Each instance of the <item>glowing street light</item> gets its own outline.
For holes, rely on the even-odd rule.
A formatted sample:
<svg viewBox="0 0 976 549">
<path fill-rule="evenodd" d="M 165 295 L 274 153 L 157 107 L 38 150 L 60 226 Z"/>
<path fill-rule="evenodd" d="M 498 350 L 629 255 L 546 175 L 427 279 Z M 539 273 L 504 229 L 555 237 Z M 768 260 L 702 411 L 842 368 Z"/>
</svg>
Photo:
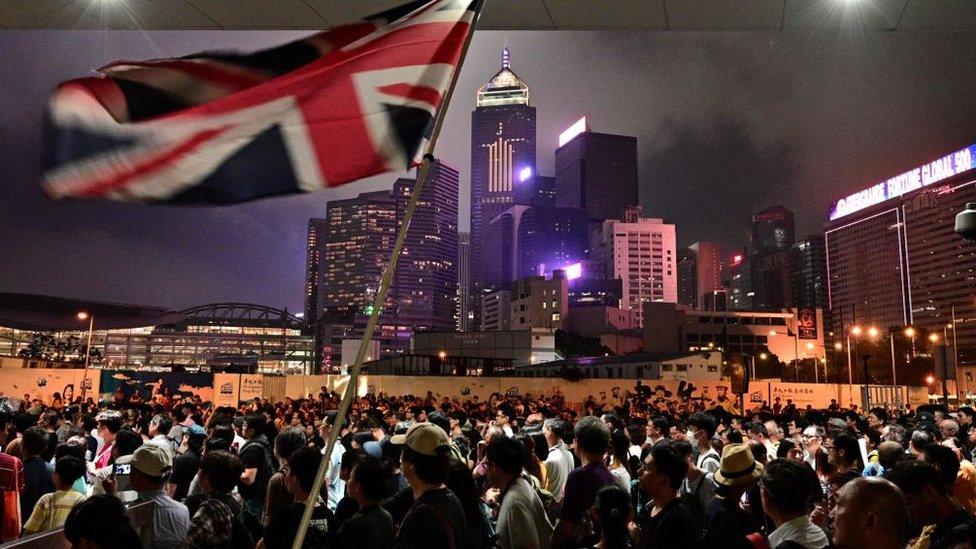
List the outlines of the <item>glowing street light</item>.
<svg viewBox="0 0 976 549">
<path fill-rule="evenodd" d="M 838 341 L 834 343 L 834 346 L 835 350 L 839 351 L 843 349 L 843 343 L 842 343 L 839 341 Z"/>
<path fill-rule="evenodd" d="M 445 351 L 441 351 L 438 353 L 438 357 L 443 360 L 447 356 Z"/>
<path fill-rule="evenodd" d="M 877 337 L 879 333 L 877 328 L 873 326 L 868 328 L 868 335 L 872 338 L 873 338 Z"/>
<path fill-rule="evenodd" d="M 926 377 L 926 383 L 930 385 L 933 383 L 934 383 L 935 379 L 934 376 L 930 375 Z"/>
<path fill-rule="evenodd" d="M 914 338 L 916 334 L 916 332 L 914 328 L 910 326 L 905 329 L 904 334 L 908 337 Z"/>
<path fill-rule="evenodd" d="M 935 343 L 937 343 L 939 340 L 939 336 L 935 333 L 933 333 L 929 335 L 929 338 L 930 342 Z"/>
<path fill-rule="evenodd" d="M 814 349 L 815 345 L 811 342 L 807 342 L 806 344 L 806 348 L 808 351 L 812 351 Z"/>
<path fill-rule="evenodd" d="M 850 331 L 852 335 L 859 336 L 862 332 L 862 330 L 860 326 L 856 325 L 852 327 L 851 327 Z"/>
<path fill-rule="evenodd" d="M 769 357 L 768 356 L 767 354 L 763 352 L 764 353 L 760 353 L 759 357 L 761 360 L 765 360 Z"/>
</svg>

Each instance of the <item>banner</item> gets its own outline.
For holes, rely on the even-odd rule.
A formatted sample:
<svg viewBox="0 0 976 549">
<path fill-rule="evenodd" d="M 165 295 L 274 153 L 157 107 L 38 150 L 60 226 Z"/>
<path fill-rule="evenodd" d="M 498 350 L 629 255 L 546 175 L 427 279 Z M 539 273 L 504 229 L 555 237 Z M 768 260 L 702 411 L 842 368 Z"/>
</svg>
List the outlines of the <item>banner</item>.
<svg viewBox="0 0 976 549">
<path fill-rule="evenodd" d="M 230 407 L 237 408 L 239 403 L 240 381 L 240 374 L 231 374 L 219 373 L 213 375 L 214 399 L 213 403 L 215 407 Z"/>
<path fill-rule="evenodd" d="M 263 397 L 263 375 L 259 374 L 241 374 L 239 377 L 239 401 L 245 402 L 249 402 L 256 398 Z"/>
<path fill-rule="evenodd" d="M 814 340 L 818 339 L 818 330 L 817 313 L 816 309 L 810 308 L 801 308 L 797 310 L 797 330 L 798 338 L 806 340 L 810 339 Z"/>
<path fill-rule="evenodd" d="M 170 395 L 179 394 L 183 396 L 192 395 L 199 395 L 202 400 L 212 402 L 214 397 L 213 383 L 215 374 L 204 373 L 117 371 L 101 371 L 101 391 L 111 396 L 119 393 L 126 398 L 130 398 L 137 393 L 143 401 L 151 401 L 153 397 L 161 394 Z"/>
<path fill-rule="evenodd" d="M 81 396 L 83 383 L 86 388 L 85 398 L 98 399 L 100 387 L 99 380 L 99 370 L 89 369 L 88 378 L 83 382 L 84 369 L 11 369 L 0 369 L 0 396 L 8 397 L 19 403 L 27 394 L 29 399 L 41 399 L 47 406 L 51 404 L 56 393 L 65 403 Z"/>
</svg>

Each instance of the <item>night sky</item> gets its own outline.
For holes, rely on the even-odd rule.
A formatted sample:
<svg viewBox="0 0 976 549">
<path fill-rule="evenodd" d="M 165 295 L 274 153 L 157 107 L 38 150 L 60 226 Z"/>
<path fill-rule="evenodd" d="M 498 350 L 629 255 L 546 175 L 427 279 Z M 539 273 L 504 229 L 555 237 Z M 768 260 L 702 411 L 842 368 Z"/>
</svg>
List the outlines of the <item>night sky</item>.
<svg viewBox="0 0 976 549">
<path fill-rule="evenodd" d="M 628 33 L 568 32 L 477 32 L 446 121 L 436 156 L 461 169 L 461 228 L 468 226 L 469 131 L 476 89 L 499 69 L 500 49 L 508 42 L 514 71 L 529 84 L 538 115 L 540 173 L 551 175 L 557 134 L 583 114 L 594 131 L 637 135 L 640 164 L 640 195 L 645 214 L 676 222 L 680 246 L 699 240 L 716 240 L 730 246 L 747 243 L 749 213 L 780 202 L 796 212 L 798 236 L 818 231 L 832 200 L 976 141 L 976 34 L 953 33 L 798 31 L 794 32 Z M 398 174 L 390 174 L 329 191 L 220 208 L 183 208 L 84 201 L 52 203 L 39 190 L 40 122 L 46 98 L 56 82 L 77 77 L 112 60 L 175 56 L 208 49 L 256 50 L 308 34 L 289 32 L 0 31 L 0 291 L 27 292 L 105 301 L 179 308 L 219 301 L 241 301 L 302 310 L 307 218 L 324 214 L 326 201 L 391 186 Z"/>
</svg>

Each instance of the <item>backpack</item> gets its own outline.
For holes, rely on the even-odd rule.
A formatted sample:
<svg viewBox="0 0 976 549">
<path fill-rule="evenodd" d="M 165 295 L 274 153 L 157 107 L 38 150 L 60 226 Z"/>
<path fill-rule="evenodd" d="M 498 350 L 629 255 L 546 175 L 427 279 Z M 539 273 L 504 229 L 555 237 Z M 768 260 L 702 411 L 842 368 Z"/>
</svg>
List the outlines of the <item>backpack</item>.
<svg viewBox="0 0 976 549">
<path fill-rule="evenodd" d="M 218 549 L 237 549 L 254 547 L 256 543 L 244 521 L 244 504 L 238 505 L 234 501 L 229 502 L 218 498 L 219 503 L 230 508 L 235 517 L 232 533 L 232 537 L 229 543 L 218 545 Z"/>
<path fill-rule="evenodd" d="M 690 492 L 682 490 L 679 496 L 679 505 L 688 511 L 693 517 L 695 522 L 698 527 L 697 544 L 701 545 L 706 538 L 708 522 L 705 512 L 701 505 L 699 495 L 702 485 L 708 480 L 707 475 L 703 474 L 694 490 Z"/>
<path fill-rule="evenodd" d="M 547 516 L 551 523 L 555 523 L 558 513 L 558 504 L 554 495 L 543 487 L 536 478 L 523 472 L 522 477 L 534 490 L 541 500 Z"/>
</svg>

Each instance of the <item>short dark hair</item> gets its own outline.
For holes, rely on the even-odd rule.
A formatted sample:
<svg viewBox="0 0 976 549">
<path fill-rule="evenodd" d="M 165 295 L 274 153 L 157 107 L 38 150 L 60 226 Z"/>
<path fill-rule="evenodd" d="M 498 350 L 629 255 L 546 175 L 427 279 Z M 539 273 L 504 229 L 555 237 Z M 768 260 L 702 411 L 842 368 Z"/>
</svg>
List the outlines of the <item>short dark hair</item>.
<svg viewBox="0 0 976 549">
<path fill-rule="evenodd" d="M 307 492 L 311 490 L 319 467 L 322 459 L 322 453 L 316 448 L 304 447 L 293 452 L 287 461 L 289 466 L 290 474 L 296 478 L 301 488 Z"/>
<path fill-rule="evenodd" d="M 668 445 L 655 447 L 651 452 L 654 468 L 661 474 L 667 477 L 670 485 L 674 490 L 679 489 L 688 472 L 688 464 L 676 449 Z"/>
<path fill-rule="evenodd" d="M 787 515 L 798 515 L 805 514 L 811 499 L 812 493 L 807 471 L 814 473 L 807 465 L 784 459 L 775 459 L 765 467 L 761 478 L 761 485 L 771 503 L 780 512 Z"/>
<path fill-rule="evenodd" d="M 105 426 L 111 434 L 117 433 L 121 430 L 123 423 L 122 415 L 118 412 L 113 410 L 109 410 L 99 413 L 96 417 L 96 425 L 101 424 Z"/>
<path fill-rule="evenodd" d="M 350 471 L 366 456 L 369 455 L 362 448 L 346 450 L 342 455 L 340 461 L 340 469 Z"/>
<path fill-rule="evenodd" d="M 58 459 L 55 464 L 55 473 L 59 475 L 62 483 L 66 485 L 71 485 L 78 479 L 85 474 L 86 468 L 84 460 L 74 456 L 65 456 Z"/>
<path fill-rule="evenodd" d="M 418 477 L 427 484 L 438 485 L 446 482 L 450 471 L 450 465 L 449 446 L 440 446 L 438 455 L 433 456 L 422 454 L 413 450 L 404 444 L 401 459 L 413 465 Z"/>
<path fill-rule="evenodd" d="M 716 421 L 713 416 L 702 412 L 697 412 L 688 417 L 686 424 L 693 426 L 703 430 L 707 433 L 709 439 L 713 438 L 717 426 Z"/>
<path fill-rule="evenodd" d="M 276 452 L 283 460 L 288 460 L 292 453 L 307 445 L 307 438 L 304 430 L 297 427 L 287 427 L 279 433 L 275 439 L 274 446 Z"/>
<path fill-rule="evenodd" d="M 660 431 L 666 434 L 663 436 L 667 437 L 670 425 L 670 422 L 667 417 L 660 415 L 651 418 L 651 424 Z"/>
<path fill-rule="evenodd" d="M 869 410 L 869 414 L 874 414 L 880 421 L 884 423 L 888 420 L 888 416 L 887 412 L 884 408 L 880 407 L 874 407 Z"/>
<path fill-rule="evenodd" d="M 70 440 L 60 444 L 56 448 L 54 457 L 57 459 L 67 456 L 72 456 L 76 457 L 84 462 L 86 456 L 87 446 L 86 444 L 81 444 L 75 441 Z"/>
<path fill-rule="evenodd" d="M 173 426 L 173 420 L 168 416 L 164 414 L 157 414 L 152 418 L 151 423 L 155 423 L 158 427 L 160 432 L 167 435 Z"/>
<path fill-rule="evenodd" d="M 100 547 L 109 548 L 136 547 L 141 545 L 139 537 L 132 525 L 122 501 L 113 495 L 101 494 L 92 496 L 75 505 L 68 514 L 64 524 L 64 535 L 72 544 L 77 545 L 83 538 Z"/>
<path fill-rule="evenodd" d="M 243 463 L 236 455 L 223 451 L 208 452 L 201 460 L 200 467 L 200 473 L 207 477 L 212 488 L 219 493 L 229 493 L 236 485 L 244 469 Z"/>
<path fill-rule="evenodd" d="M 926 462 L 931 464 L 937 468 L 945 486 L 950 487 L 954 486 L 960 467 L 960 461 L 952 450 L 939 444 L 932 443 L 926 446 L 922 451 L 924 457 Z"/>
<path fill-rule="evenodd" d="M 39 456 L 47 449 L 49 442 L 49 436 L 46 430 L 40 427 L 35 426 L 29 428 L 23 433 L 22 440 L 22 448 L 25 454 L 32 456 Z"/>
<path fill-rule="evenodd" d="M 523 468 L 525 462 L 526 448 L 522 443 L 514 439 L 506 437 L 494 437 L 488 445 L 485 452 L 486 459 L 501 470 L 512 475 L 519 475 Z"/>
<path fill-rule="evenodd" d="M 442 428 L 446 433 L 450 433 L 451 430 L 449 418 L 441 411 L 435 411 L 430 413 L 427 417 L 427 421 L 436 425 Z"/>
<path fill-rule="evenodd" d="M 125 456 L 133 454 L 143 443 L 142 437 L 140 435 L 129 429 L 122 429 L 116 434 L 115 447 L 119 456 Z"/>
<path fill-rule="evenodd" d="M 356 483 L 360 485 L 366 498 L 371 501 L 380 501 L 386 498 L 388 494 L 387 488 L 391 475 L 389 469 L 382 464 L 380 460 L 365 453 L 362 458 L 355 465 L 352 470 L 352 478 L 354 478 Z"/>
<path fill-rule="evenodd" d="M 577 448 L 586 453 L 602 455 L 606 453 L 610 442 L 610 432 L 608 427 L 600 419 L 593 416 L 587 416 L 580 419 L 575 425 L 574 432 Z"/>
<path fill-rule="evenodd" d="M 256 435 L 264 433 L 268 422 L 262 414 L 251 414 L 244 417 L 244 426 L 254 431 Z"/>
</svg>

